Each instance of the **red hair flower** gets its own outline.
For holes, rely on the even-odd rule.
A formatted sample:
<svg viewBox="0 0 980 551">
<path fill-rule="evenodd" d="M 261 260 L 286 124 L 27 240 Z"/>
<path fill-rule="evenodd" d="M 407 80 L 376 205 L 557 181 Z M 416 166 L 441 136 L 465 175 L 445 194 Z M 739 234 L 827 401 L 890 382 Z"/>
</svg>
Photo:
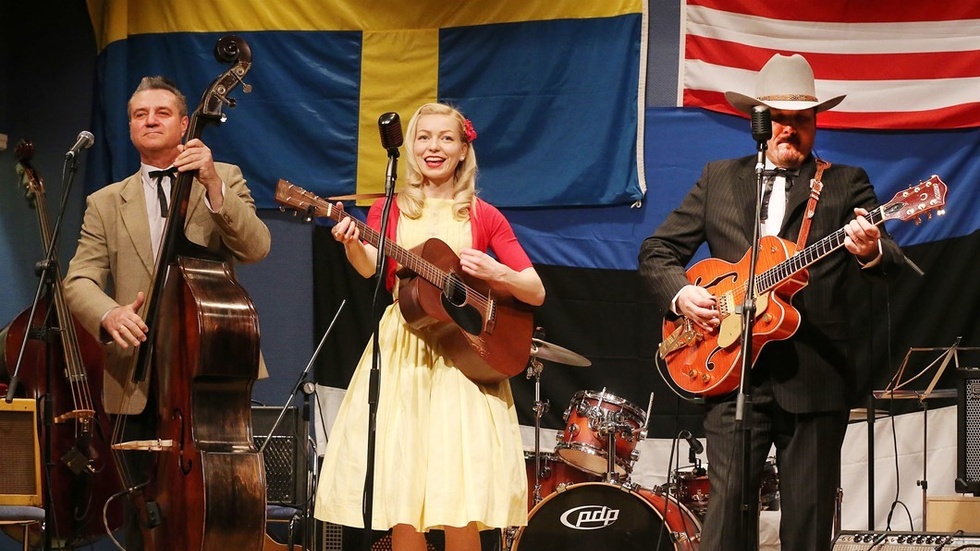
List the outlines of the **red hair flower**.
<svg viewBox="0 0 980 551">
<path fill-rule="evenodd" d="M 472 122 L 468 119 L 464 119 L 464 133 L 467 139 L 467 142 L 473 142 L 477 137 L 477 133 L 474 128 Z"/>
</svg>

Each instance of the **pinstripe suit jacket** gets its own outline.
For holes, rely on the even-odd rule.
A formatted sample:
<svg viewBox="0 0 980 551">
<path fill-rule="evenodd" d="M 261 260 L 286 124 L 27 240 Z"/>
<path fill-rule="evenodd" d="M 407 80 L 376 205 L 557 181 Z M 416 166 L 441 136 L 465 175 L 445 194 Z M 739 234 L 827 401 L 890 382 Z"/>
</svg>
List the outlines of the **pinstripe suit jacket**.
<svg viewBox="0 0 980 551">
<path fill-rule="evenodd" d="M 138 173 L 93 193 L 88 198 L 78 246 L 64 280 L 66 299 L 73 314 L 85 328 L 103 342 L 111 340 L 101 329 L 101 319 L 111 308 L 134 301 L 139 291 L 148 291 L 155 272 L 147 212 L 141 178 Z M 224 163 L 215 163 L 216 169 L 226 186 L 224 202 L 219 212 L 213 214 L 204 203 L 204 187 L 195 181 L 191 188 L 185 224 L 185 234 L 189 240 L 243 262 L 259 261 L 269 253 L 271 241 L 270 231 L 257 216 L 252 198 L 239 167 Z M 136 355 L 133 347 L 123 350 L 111 343 L 107 348 L 103 395 L 103 403 L 108 413 L 136 414 L 145 407 L 148 379 L 137 389 L 125 391 L 131 378 Z"/>
<path fill-rule="evenodd" d="M 853 255 L 841 248 L 811 266 L 809 284 L 794 296 L 793 304 L 801 313 L 801 327 L 788 341 L 769 342 L 763 349 L 753 371 L 771 378 L 776 399 L 785 410 L 796 413 L 841 410 L 851 407 L 856 399 L 857 380 L 849 342 L 855 336 L 849 326 L 854 284 L 862 277 L 881 278 L 897 273 L 905 261 L 896 243 L 883 233 L 881 263 L 863 271 Z M 680 205 L 642 245 L 639 255 L 639 274 L 660 313 L 669 316 L 670 301 L 687 282 L 685 267 L 702 243 L 707 243 L 711 256 L 732 263 L 739 261 L 750 248 L 754 221 L 756 192 L 755 155 L 743 158 L 712 162 L 706 165 L 698 181 Z M 822 176 L 824 186 L 809 233 L 807 245 L 841 228 L 854 218 L 853 208 L 862 207 L 870 210 L 879 204 L 864 169 L 833 164 Z M 809 193 L 809 183 L 816 173 L 815 161 L 811 157 L 803 166 L 788 193 L 785 215 L 779 236 L 796 243 Z"/>
</svg>

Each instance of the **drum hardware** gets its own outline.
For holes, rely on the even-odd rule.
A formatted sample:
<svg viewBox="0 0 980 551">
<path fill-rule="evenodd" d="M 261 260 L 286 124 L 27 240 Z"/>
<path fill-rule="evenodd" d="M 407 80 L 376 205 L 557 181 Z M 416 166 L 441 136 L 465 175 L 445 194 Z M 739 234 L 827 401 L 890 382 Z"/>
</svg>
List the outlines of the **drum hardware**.
<svg viewBox="0 0 980 551">
<path fill-rule="evenodd" d="M 533 506 L 542 501 L 542 480 L 549 477 L 551 472 L 542 472 L 542 456 L 540 443 L 541 423 L 541 418 L 550 408 L 550 403 L 546 400 L 541 400 L 541 377 L 543 370 L 543 365 L 538 358 L 568 365 L 586 367 L 591 366 L 591 362 L 582 356 L 562 347 L 543 341 L 544 331 L 539 327 L 535 331 L 531 346 L 531 352 L 525 378 L 534 380 L 534 400 L 532 406 L 534 413 L 534 483 L 530 496 Z"/>
</svg>

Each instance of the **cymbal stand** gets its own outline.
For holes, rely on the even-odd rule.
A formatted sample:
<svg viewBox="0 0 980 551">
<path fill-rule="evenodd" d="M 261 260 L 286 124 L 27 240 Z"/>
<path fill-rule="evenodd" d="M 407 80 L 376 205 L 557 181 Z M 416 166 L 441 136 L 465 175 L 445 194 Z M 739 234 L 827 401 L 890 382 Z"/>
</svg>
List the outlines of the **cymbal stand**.
<svg viewBox="0 0 980 551">
<path fill-rule="evenodd" d="M 532 344 L 532 352 L 527 369 L 526 379 L 534 379 L 534 393 L 535 397 L 533 402 L 534 420 L 534 468 L 535 478 L 532 496 L 535 505 L 542 501 L 541 488 L 542 473 L 540 436 L 541 430 L 541 418 L 550 408 L 550 403 L 546 400 L 542 401 L 540 383 L 543 366 L 536 356 L 536 349 Z"/>
</svg>

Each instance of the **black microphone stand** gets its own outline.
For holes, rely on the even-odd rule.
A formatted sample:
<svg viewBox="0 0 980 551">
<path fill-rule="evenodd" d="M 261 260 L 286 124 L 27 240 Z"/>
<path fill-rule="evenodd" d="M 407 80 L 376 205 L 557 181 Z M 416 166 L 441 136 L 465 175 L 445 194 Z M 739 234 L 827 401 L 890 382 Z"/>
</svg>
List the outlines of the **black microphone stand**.
<svg viewBox="0 0 980 551">
<path fill-rule="evenodd" d="M 264 451 L 271 441 L 297 393 L 302 391 L 304 395 L 303 417 L 304 429 L 302 446 L 308 449 L 309 431 L 309 398 L 312 392 L 308 392 L 308 384 L 307 377 L 347 301 L 343 299 L 335 314 L 323 335 L 317 347 L 314 351 L 307 365 L 297 380 L 286 401 L 281 408 L 278 417 L 270 429 L 258 451 L 260 455 L 264 457 Z M 303 549 L 310 549 L 312 541 L 308 527 L 312 516 L 309 504 L 313 502 L 308 473 L 307 480 L 306 503 L 295 502 L 296 507 L 302 507 L 304 522 L 304 539 Z M 309 468 L 309 461 L 307 461 L 307 468 Z"/>
<path fill-rule="evenodd" d="M 386 279 L 386 253 L 385 249 L 391 205 L 394 199 L 394 189 L 397 176 L 397 161 L 399 154 L 397 146 L 387 149 L 388 157 L 385 187 L 385 201 L 382 211 L 376 259 L 376 284 L 372 304 L 375 324 L 372 351 L 372 367 L 370 372 L 368 396 L 369 411 L 366 472 L 362 507 L 364 526 L 363 547 L 365 551 L 371 551 L 372 543 L 371 536 L 373 525 L 373 502 L 376 448 L 377 415 L 380 391 L 380 376 L 381 354 L 379 342 L 381 317 L 383 313 L 381 295 L 385 288 Z"/>
<path fill-rule="evenodd" d="M 45 259 L 35 264 L 35 272 L 39 279 L 35 295 L 27 321 L 27 326 L 10 379 L 5 401 L 9 404 L 13 401 L 19 384 L 19 372 L 22 366 L 28 339 L 42 340 L 45 347 L 45 391 L 43 395 L 42 420 L 45 435 L 42 453 L 42 459 L 45 474 L 43 499 L 46 529 L 42 531 L 43 536 L 43 550 L 48 551 L 52 550 L 53 512 L 53 497 L 50 493 L 51 470 L 54 466 L 52 457 L 53 423 L 53 402 L 49 384 L 53 380 L 52 339 L 63 329 L 51 325 L 54 309 L 53 284 L 59 274 L 56 250 L 59 236 L 73 179 L 78 167 L 77 154 L 72 150 L 66 157 L 63 171 L 62 198 L 55 224 L 51 236 L 50 242 L 46 244 Z M 47 298 L 47 309 L 41 327 L 32 330 L 31 325 L 43 296 Z M 71 319 L 58 321 L 59 324 L 73 323 Z"/>
<path fill-rule="evenodd" d="M 751 426 L 752 404 L 748 381 L 752 367 L 753 351 L 752 332 L 756 311 L 756 270 L 761 236 L 760 226 L 764 181 L 764 172 L 768 139 L 771 135 L 771 125 L 769 129 L 769 136 L 763 136 L 756 133 L 757 121 L 753 120 L 753 133 L 757 143 L 757 160 L 755 168 L 757 184 L 752 241 L 746 289 L 742 306 L 741 365 L 739 392 L 736 399 L 735 424 L 736 433 L 741 435 L 742 458 L 740 519 L 738 536 L 739 548 L 748 551 L 754 551 L 758 524 L 756 507 L 751 506 L 749 483 L 752 471 Z"/>
</svg>

